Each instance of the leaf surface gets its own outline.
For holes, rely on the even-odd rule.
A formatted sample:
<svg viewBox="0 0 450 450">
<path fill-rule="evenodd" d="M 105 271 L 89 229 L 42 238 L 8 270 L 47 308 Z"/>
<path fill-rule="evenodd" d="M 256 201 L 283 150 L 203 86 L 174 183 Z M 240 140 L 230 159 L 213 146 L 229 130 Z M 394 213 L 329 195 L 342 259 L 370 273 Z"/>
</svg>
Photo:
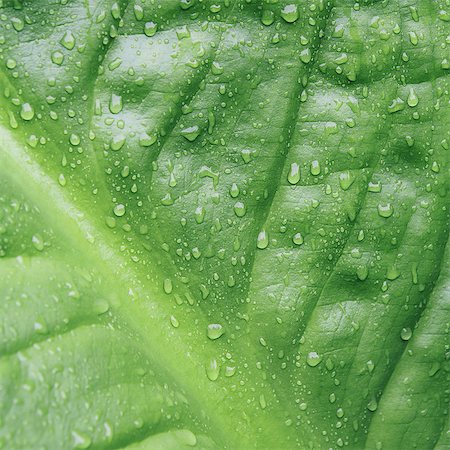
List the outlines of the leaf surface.
<svg viewBox="0 0 450 450">
<path fill-rule="evenodd" d="M 443 3 L 420 0 L 413 4 L 402 0 L 353 3 L 345 1 L 164 0 L 138 1 L 0 1 L 0 312 L 0 444 L 7 449 L 102 449 L 255 448 L 448 449 L 448 321 L 450 278 L 448 239 L 449 56 L 450 14 Z"/>
</svg>

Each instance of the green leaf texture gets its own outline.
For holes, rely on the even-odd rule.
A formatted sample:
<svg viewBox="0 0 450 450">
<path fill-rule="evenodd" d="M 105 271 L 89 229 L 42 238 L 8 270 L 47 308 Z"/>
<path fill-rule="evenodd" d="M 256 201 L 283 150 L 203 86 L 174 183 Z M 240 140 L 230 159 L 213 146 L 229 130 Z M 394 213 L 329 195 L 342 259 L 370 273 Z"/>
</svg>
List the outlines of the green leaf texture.
<svg viewBox="0 0 450 450">
<path fill-rule="evenodd" d="M 0 448 L 30 450 L 89 449 L 365 449 L 404 450 L 448 449 L 450 281 L 448 167 L 450 133 L 450 5 L 443 0 L 307 0 L 6 0 L 0 2 Z"/>
</svg>

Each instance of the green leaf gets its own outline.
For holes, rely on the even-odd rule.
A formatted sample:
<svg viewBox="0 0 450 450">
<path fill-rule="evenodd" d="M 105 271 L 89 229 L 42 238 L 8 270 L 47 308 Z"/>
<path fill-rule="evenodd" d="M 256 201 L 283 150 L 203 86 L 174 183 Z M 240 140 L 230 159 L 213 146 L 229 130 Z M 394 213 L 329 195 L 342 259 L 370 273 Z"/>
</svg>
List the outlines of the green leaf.
<svg viewBox="0 0 450 450">
<path fill-rule="evenodd" d="M 182 448 L 417 449 L 448 449 L 450 261 L 448 241 L 448 152 L 450 136 L 450 93 L 448 51 L 450 27 L 448 6 L 427 0 L 386 2 L 216 0 L 52 1 L 2 0 L 0 8 L 0 448 L 15 449 L 177 449 Z"/>
</svg>

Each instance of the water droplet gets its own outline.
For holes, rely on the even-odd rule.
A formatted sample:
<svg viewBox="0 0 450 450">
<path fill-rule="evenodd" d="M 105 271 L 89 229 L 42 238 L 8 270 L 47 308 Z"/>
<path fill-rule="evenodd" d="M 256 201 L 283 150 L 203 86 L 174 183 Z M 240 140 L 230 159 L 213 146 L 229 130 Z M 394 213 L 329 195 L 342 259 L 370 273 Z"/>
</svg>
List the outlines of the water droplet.
<svg viewBox="0 0 450 450">
<path fill-rule="evenodd" d="M 145 23 L 144 28 L 144 33 L 146 36 L 151 37 L 155 35 L 157 31 L 157 24 L 153 23 L 155 22 L 150 21 L 150 22 Z"/>
<path fill-rule="evenodd" d="M 142 20 L 144 16 L 144 11 L 141 5 L 135 4 L 133 8 L 135 17 L 138 21 Z"/>
<path fill-rule="evenodd" d="M 322 360 L 322 358 L 315 352 L 309 352 L 306 359 L 307 364 L 311 367 L 314 367 L 318 365 Z"/>
<path fill-rule="evenodd" d="M 173 290 L 173 285 L 171 279 L 167 278 L 163 280 L 163 289 L 166 294 L 171 294 Z"/>
<path fill-rule="evenodd" d="M 219 338 L 223 335 L 225 331 L 223 328 L 221 324 L 209 324 L 207 328 L 207 335 L 209 339 L 214 340 L 215 340 Z"/>
<path fill-rule="evenodd" d="M 23 103 L 21 107 L 20 114 L 20 115 L 23 120 L 29 121 L 33 119 L 34 115 L 34 110 L 32 106 L 28 103 Z"/>
<path fill-rule="evenodd" d="M 300 233 L 296 233 L 293 237 L 293 242 L 295 245 L 299 245 L 303 244 L 304 240 L 302 234 Z"/>
<path fill-rule="evenodd" d="M 235 198 L 239 195 L 240 191 L 236 183 L 233 183 L 230 189 L 230 193 L 231 197 Z"/>
<path fill-rule="evenodd" d="M 148 147 L 152 145 L 157 141 L 157 137 L 155 134 L 149 135 L 145 132 L 141 134 L 139 138 L 139 144 L 144 147 Z"/>
<path fill-rule="evenodd" d="M 211 358 L 211 359 L 206 367 L 206 372 L 208 379 L 212 381 L 216 381 L 218 379 L 220 371 L 220 367 L 216 359 L 215 358 Z"/>
<path fill-rule="evenodd" d="M 60 41 L 61 45 L 63 45 L 67 50 L 71 50 L 74 48 L 75 44 L 75 38 L 73 34 L 69 29 L 63 36 Z"/>
<path fill-rule="evenodd" d="M 445 22 L 450 22 L 450 13 L 444 10 L 440 10 L 438 14 L 439 19 Z"/>
<path fill-rule="evenodd" d="M 381 192 L 382 186 L 380 182 L 369 182 L 368 187 L 368 191 L 373 193 L 377 193 Z"/>
<path fill-rule="evenodd" d="M 75 146 L 79 145 L 81 141 L 79 136 L 76 134 L 71 134 L 69 138 L 69 140 L 70 144 Z"/>
<path fill-rule="evenodd" d="M 269 241 L 268 236 L 265 230 L 263 230 L 259 232 L 257 239 L 257 248 L 261 249 L 265 249 L 268 245 Z"/>
<path fill-rule="evenodd" d="M 392 281 L 398 278 L 401 274 L 401 273 L 397 268 L 395 265 L 393 265 L 389 267 L 386 274 L 386 278 L 391 281 Z"/>
<path fill-rule="evenodd" d="M 195 125 L 195 126 L 188 127 L 181 130 L 181 135 L 191 142 L 193 141 L 199 136 L 200 132 L 199 127 Z"/>
<path fill-rule="evenodd" d="M 378 406 L 376 399 L 372 399 L 367 405 L 367 409 L 372 412 L 376 411 Z"/>
<path fill-rule="evenodd" d="M 306 64 L 310 62 L 312 58 L 312 56 L 311 52 L 309 48 L 306 48 L 300 52 L 300 60 L 304 63 Z"/>
<path fill-rule="evenodd" d="M 117 204 L 114 208 L 113 210 L 114 214 L 118 217 L 123 217 L 126 211 L 125 205 L 121 204 Z"/>
<path fill-rule="evenodd" d="M 54 51 L 51 55 L 51 59 L 54 64 L 60 65 L 63 63 L 64 59 L 64 55 L 62 52 L 58 51 Z"/>
<path fill-rule="evenodd" d="M 245 216 L 246 212 L 246 208 L 243 202 L 236 202 L 234 206 L 234 211 L 236 215 L 236 216 L 241 217 Z"/>
<path fill-rule="evenodd" d="M 378 204 L 377 210 L 379 215 L 384 218 L 389 218 L 393 213 L 393 208 L 391 204 L 389 203 L 385 204 Z"/>
<path fill-rule="evenodd" d="M 413 88 L 411 88 L 407 99 L 407 103 L 410 107 L 414 107 L 418 105 L 419 101 L 419 100 Z"/>
<path fill-rule="evenodd" d="M 112 114 L 116 114 L 120 112 L 121 111 L 123 106 L 122 103 L 122 97 L 113 93 L 112 92 L 110 99 L 109 105 L 109 109 Z"/>
<path fill-rule="evenodd" d="M 79 449 L 86 449 L 91 446 L 92 441 L 90 437 L 87 435 L 83 433 L 76 431 L 72 431 L 73 442 L 74 448 Z"/>
<path fill-rule="evenodd" d="M 190 8 L 195 4 L 195 0 L 180 0 L 180 5 L 181 9 L 186 10 Z"/>
<path fill-rule="evenodd" d="M 355 179 L 352 173 L 348 171 L 344 171 L 346 172 L 341 172 L 339 175 L 339 184 L 341 188 L 342 189 L 346 191 L 347 190 L 348 190 L 353 183 Z"/>
<path fill-rule="evenodd" d="M 261 18 L 261 21 L 264 25 L 269 26 L 274 22 L 275 18 L 273 11 L 269 10 L 265 9 L 267 10 L 263 10 Z"/>
<path fill-rule="evenodd" d="M 24 22 L 23 20 L 19 18 L 14 17 L 10 19 L 12 20 L 11 21 L 14 29 L 19 32 L 23 30 L 24 28 Z"/>
<path fill-rule="evenodd" d="M 395 113 L 404 109 L 405 107 L 405 103 L 401 98 L 397 97 L 396 99 L 393 99 L 391 103 L 388 107 L 388 112 L 391 114 Z"/>
<path fill-rule="evenodd" d="M 265 394 L 261 394 L 259 398 L 259 403 L 262 409 L 265 409 L 267 405 L 264 395 Z"/>
<path fill-rule="evenodd" d="M 119 133 L 119 134 L 113 136 L 110 142 L 110 147 L 113 151 L 117 151 L 121 149 L 125 143 L 126 142 L 126 138 L 124 134 Z"/>
<path fill-rule="evenodd" d="M 43 251 L 44 247 L 44 242 L 42 237 L 41 236 L 37 234 L 32 236 L 32 243 L 36 250 L 41 251 Z"/>
<path fill-rule="evenodd" d="M 241 156 L 244 162 L 244 163 L 248 164 L 251 160 L 253 152 L 251 149 L 244 149 L 242 150 L 241 151 Z"/>
<path fill-rule="evenodd" d="M 435 161 L 434 160 L 431 166 L 431 170 L 436 173 L 439 173 L 440 169 L 439 163 Z"/>
<path fill-rule="evenodd" d="M 311 162 L 310 169 L 310 173 L 314 176 L 316 176 L 320 174 L 321 170 L 320 164 L 318 160 L 315 160 Z"/>
<path fill-rule="evenodd" d="M 417 34 L 413 31 L 410 31 L 409 34 L 409 38 L 412 45 L 416 46 L 418 43 L 418 38 Z"/>
<path fill-rule="evenodd" d="M 363 281 L 367 279 L 369 271 L 367 266 L 366 265 L 362 265 L 357 268 L 356 273 L 357 276 L 360 281 Z"/>
<path fill-rule="evenodd" d="M 289 183 L 294 185 L 298 183 L 300 180 L 300 169 L 298 164 L 296 163 L 291 163 L 290 169 L 288 174 L 287 179 Z"/>
<path fill-rule="evenodd" d="M 190 32 L 187 26 L 183 25 L 176 28 L 176 33 L 178 40 L 180 40 L 191 37 L 190 36 Z"/>
<path fill-rule="evenodd" d="M 406 341 L 410 340 L 412 336 L 412 332 L 411 328 L 407 327 L 403 328 L 402 329 L 400 335 L 401 339 L 405 341 Z"/>
<path fill-rule="evenodd" d="M 17 64 L 16 60 L 10 58 L 6 60 L 6 67 L 11 70 L 14 69 L 17 65 Z"/>
<path fill-rule="evenodd" d="M 171 324 L 174 328 L 178 328 L 179 326 L 179 321 L 172 315 L 171 314 L 170 319 Z"/>
<path fill-rule="evenodd" d="M 227 377 L 231 377 L 235 374 L 236 370 L 236 368 L 231 366 L 226 366 L 225 371 L 225 376 Z"/>
<path fill-rule="evenodd" d="M 197 223 L 197 224 L 201 224 L 204 220 L 205 214 L 206 213 L 205 209 L 201 206 L 197 207 L 194 213 L 195 219 Z"/>
<path fill-rule="evenodd" d="M 281 11 L 281 16 L 286 22 L 291 23 L 295 22 L 299 18 L 298 9 L 296 4 L 287 4 Z"/>
</svg>

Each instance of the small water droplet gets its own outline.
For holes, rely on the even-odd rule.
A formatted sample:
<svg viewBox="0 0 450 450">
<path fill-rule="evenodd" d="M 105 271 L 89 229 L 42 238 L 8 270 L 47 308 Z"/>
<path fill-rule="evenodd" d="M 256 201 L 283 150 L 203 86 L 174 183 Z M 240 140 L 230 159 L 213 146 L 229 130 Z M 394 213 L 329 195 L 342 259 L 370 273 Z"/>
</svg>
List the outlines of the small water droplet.
<svg viewBox="0 0 450 450">
<path fill-rule="evenodd" d="M 257 248 L 260 249 L 265 249 L 268 245 L 269 241 L 268 236 L 265 230 L 263 230 L 259 232 L 257 239 Z"/>
<path fill-rule="evenodd" d="M 216 359 L 212 357 L 206 367 L 206 372 L 208 379 L 212 381 L 216 381 L 218 379 L 220 371 L 220 367 Z"/>
<path fill-rule="evenodd" d="M 310 169 L 310 173 L 314 176 L 316 176 L 320 174 L 321 170 L 320 164 L 318 160 L 315 160 L 311 162 Z"/>
<path fill-rule="evenodd" d="M 314 367 L 318 365 L 322 360 L 322 359 L 317 353 L 313 351 L 314 352 L 309 352 L 306 359 L 307 364 L 311 367 Z"/>
<path fill-rule="evenodd" d="M 80 137 L 76 134 L 71 134 L 69 138 L 69 141 L 71 145 L 77 146 L 79 145 L 81 141 Z"/>
<path fill-rule="evenodd" d="M 295 22 L 299 18 L 298 9 L 296 4 L 289 4 L 285 6 L 284 6 L 281 11 L 281 16 L 286 22 L 291 23 Z"/>
<path fill-rule="evenodd" d="M 173 285 L 171 279 L 167 278 L 163 280 L 163 289 L 166 294 L 171 294 L 173 290 Z"/>
<path fill-rule="evenodd" d="M 198 126 L 194 125 L 195 126 L 188 127 L 181 130 L 181 135 L 189 141 L 192 142 L 200 135 L 200 131 Z"/>
<path fill-rule="evenodd" d="M 112 114 L 116 114 L 120 112 L 121 111 L 123 106 L 122 101 L 122 96 L 112 93 L 110 99 L 109 105 L 109 109 Z"/>
<path fill-rule="evenodd" d="M 146 36 L 151 37 L 155 35 L 157 31 L 157 24 L 153 23 L 155 22 L 150 21 L 150 22 L 145 23 L 144 28 L 144 33 Z"/>
<path fill-rule="evenodd" d="M 219 338 L 223 335 L 225 331 L 223 328 L 221 324 L 209 324 L 207 328 L 207 335 L 209 339 L 214 340 L 215 340 Z"/>
<path fill-rule="evenodd" d="M 353 183 L 355 179 L 352 173 L 348 171 L 344 171 L 339 174 L 339 184 L 341 188 L 341 189 L 345 190 L 345 191 L 349 189 Z"/>
<path fill-rule="evenodd" d="M 23 103 L 21 106 L 20 115 L 23 120 L 29 121 L 33 119 L 35 113 L 33 107 L 28 103 Z"/>
<path fill-rule="evenodd" d="M 54 51 L 51 55 L 51 59 L 54 64 L 60 65 L 63 63 L 64 59 L 64 55 L 62 52 L 58 51 Z"/>
<path fill-rule="evenodd" d="M 114 214 L 118 217 L 123 217 L 126 212 L 126 210 L 125 205 L 121 204 L 117 204 L 114 208 L 113 210 Z"/>
<path fill-rule="evenodd" d="M 178 328 L 179 326 L 179 322 L 176 318 L 175 316 L 171 315 L 170 318 L 171 325 L 175 328 Z"/>
<path fill-rule="evenodd" d="M 61 45 L 63 45 L 67 50 L 71 50 L 74 48 L 75 44 L 75 38 L 73 34 L 69 29 L 63 36 L 60 41 Z"/>
<path fill-rule="evenodd" d="M 411 328 L 407 327 L 403 328 L 402 329 L 400 335 L 401 339 L 405 341 L 406 341 L 410 340 L 412 336 L 412 332 Z"/>
<path fill-rule="evenodd" d="M 289 172 L 287 178 L 288 182 L 293 185 L 297 184 L 300 180 L 300 169 L 298 164 L 296 163 L 291 163 Z"/>
<path fill-rule="evenodd" d="M 296 245 L 300 245 L 303 244 L 304 240 L 302 234 L 300 233 L 296 233 L 293 237 L 292 239 L 294 244 Z"/>
<path fill-rule="evenodd" d="M 38 234 L 32 236 L 32 243 L 35 248 L 39 251 L 43 251 L 44 247 L 44 243 L 43 238 L 39 235 Z"/>
<path fill-rule="evenodd" d="M 246 208 L 243 202 L 236 202 L 234 206 L 234 211 L 236 215 L 236 216 L 241 217 L 245 216 L 246 212 Z"/>
<path fill-rule="evenodd" d="M 393 208 L 391 204 L 389 203 L 385 204 L 378 204 L 377 208 L 379 216 L 384 218 L 388 218 L 392 216 L 393 212 Z"/>
</svg>

